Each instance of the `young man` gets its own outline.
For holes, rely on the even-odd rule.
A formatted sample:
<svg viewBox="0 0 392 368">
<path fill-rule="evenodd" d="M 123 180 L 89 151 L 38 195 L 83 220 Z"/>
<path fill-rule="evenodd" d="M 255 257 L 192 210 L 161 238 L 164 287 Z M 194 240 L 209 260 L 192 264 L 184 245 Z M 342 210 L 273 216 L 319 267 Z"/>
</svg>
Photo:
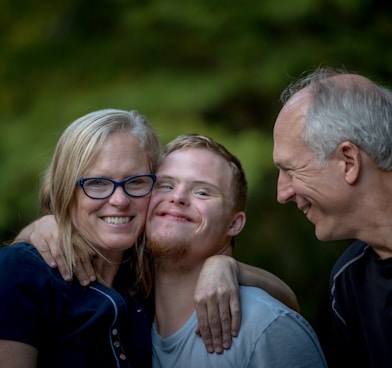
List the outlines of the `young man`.
<svg viewBox="0 0 392 368">
<path fill-rule="evenodd" d="M 221 145 L 206 137 L 195 135 L 183 135 L 168 144 L 157 172 L 157 182 L 152 195 L 146 222 L 147 247 L 153 259 L 155 275 L 155 319 L 152 332 L 153 346 L 153 367 L 267 367 L 271 368 L 296 367 L 327 367 L 316 336 L 309 324 L 298 314 L 279 302 L 264 291 L 251 287 L 240 287 L 242 319 L 240 334 L 233 339 L 231 348 L 220 354 L 207 354 L 201 339 L 194 334 L 197 324 L 193 296 L 198 277 L 205 260 L 212 255 L 233 255 L 234 237 L 239 234 L 245 224 L 245 206 L 247 194 L 247 183 L 240 162 Z"/>
<path fill-rule="evenodd" d="M 320 240 L 359 239 L 344 252 L 332 270 L 330 284 L 332 320 L 336 331 L 336 361 L 331 361 L 331 366 L 352 367 L 390 367 L 392 360 L 392 282 L 392 228 L 391 224 L 392 210 L 392 92 L 362 76 L 343 72 L 320 69 L 291 86 L 283 94 L 284 105 L 277 118 L 274 129 L 274 161 L 279 170 L 277 189 L 277 198 L 280 203 L 295 202 L 298 208 L 315 226 L 316 235 Z"/>
</svg>

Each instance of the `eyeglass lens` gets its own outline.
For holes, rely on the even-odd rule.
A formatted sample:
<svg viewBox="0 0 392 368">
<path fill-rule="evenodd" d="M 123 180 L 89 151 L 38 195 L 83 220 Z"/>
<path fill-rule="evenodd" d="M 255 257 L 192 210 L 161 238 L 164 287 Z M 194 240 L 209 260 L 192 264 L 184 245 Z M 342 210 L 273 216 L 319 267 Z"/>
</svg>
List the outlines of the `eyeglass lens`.
<svg viewBox="0 0 392 368">
<path fill-rule="evenodd" d="M 87 195 L 93 198 L 101 199 L 110 196 L 114 192 L 115 188 L 120 185 L 128 195 L 137 197 L 147 195 L 151 190 L 154 183 L 152 178 L 149 176 L 135 176 L 137 177 L 132 177 L 128 180 L 120 182 L 115 182 L 108 179 L 100 178 L 93 178 L 83 181 L 83 189 Z"/>
</svg>

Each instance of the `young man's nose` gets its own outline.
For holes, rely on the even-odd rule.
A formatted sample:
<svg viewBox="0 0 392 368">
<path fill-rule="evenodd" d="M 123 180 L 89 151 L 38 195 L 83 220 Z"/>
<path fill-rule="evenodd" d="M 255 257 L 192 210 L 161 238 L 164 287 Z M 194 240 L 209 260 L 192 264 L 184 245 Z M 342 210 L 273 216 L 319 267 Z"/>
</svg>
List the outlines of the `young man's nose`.
<svg viewBox="0 0 392 368">
<path fill-rule="evenodd" d="M 181 187 L 182 188 L 176 188 L 172 193 L 172 201 L 177 204 L 182 205 L 187 205 L 189 202 L 189 195 L 186 189 Z"/>
</svg>

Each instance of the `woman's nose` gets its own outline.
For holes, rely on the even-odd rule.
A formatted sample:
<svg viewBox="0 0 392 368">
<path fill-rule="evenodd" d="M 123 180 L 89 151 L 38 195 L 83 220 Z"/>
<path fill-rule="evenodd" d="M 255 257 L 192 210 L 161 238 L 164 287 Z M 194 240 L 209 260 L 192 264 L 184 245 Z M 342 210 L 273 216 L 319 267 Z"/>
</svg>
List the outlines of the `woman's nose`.
<svg viewBox="0 0 392 368">
<path fill-rule="evenodd" d="M 114 191 L 112 195 L 109 198 L 109 202 L 113 205 L 118 205 L 116 206 L 123 205 L 128 205 L 130 201 L 130 197 L 129 195 L 125 193 L 124 189 L 120 186 L 118 186 Z"/>
</svg>

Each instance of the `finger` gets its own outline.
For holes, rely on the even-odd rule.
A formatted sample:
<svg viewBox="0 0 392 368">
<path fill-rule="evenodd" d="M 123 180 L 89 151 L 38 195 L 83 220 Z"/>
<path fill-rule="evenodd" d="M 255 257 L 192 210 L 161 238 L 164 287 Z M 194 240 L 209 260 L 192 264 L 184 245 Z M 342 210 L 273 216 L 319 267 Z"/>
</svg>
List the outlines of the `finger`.
<svg viewBox="0 0 392 368">
<path fill-rule="evenodd" d="M 240 303 L 239 294 L 237 291 L 233 291 L 228 299 L 222 296 L 218 300 L 218 305 L 207 304 L 208 321 L 208 325 L 212 338 L 215 353 L 221 353 L 225 349 L 230 349 L 232 342 L 232 337 L 238 335 L 241 317 L 240 312 Z"/>
<path fill-rule="evenodd" d="M 57 267 L 60 273 L 65 280 L 70 280 L 71 278 L 69 267 L 67 265 L 64 257 L 58 243 L 58 226 L 55 217 L 52 215 L 47 215 L 36 221 L 30 236 L 32 244 L 36 247 L 46 262 L 52 267 Z"/>
<path fill-rule="evenodd" d="M 200 335 L 204 343 L 206 348 L 209 353 L 213 353 L 214 351 L 214 347 L 210 329 L 209 326 L 207 310 L 206 305 L 205 303 L 200 303 L 196 302 L 195 305 L 196 312 L 198 320 L 198 326 L 195 332 Z"/>
<path fill-rule="evenodd" d="M 221 346 L 225 349 L 230 349 L 232 340 L 231 321 L 231 316 L 230 309 L 229 300 L 224 300 L 219 306 L 219 319 L 217 322 L 216 330 L 214 330 L 214 326 L 211 322 L 211 326 L 214 346 L 215 348 Z"/>
<path fill-rule="evenodd" d="M 228 307 L 225 309 L 228 304 L 228 300 L 220 299 L 218 304 L 208 304 L 208 321 L 214 349 L 214 352 L 219 354 L 223 352 L 224 348 L 229 348 L 231 345 L 230 322 L 230 317 L 228 311 Z"/>
<path fill-rule="evenodd" d="M 91 248 L 89 248 L 87 254 L 83 252 L 84 256 L 82 257 L 81 255 L 81 258 L 85 271 L 89 278 L 90 282 L 92 282 L 96 280 L 96 272 L 92 260 L 96 257 L 98 257 L 98 254 Z"/>
<path fill-rule="evenodd" d="M 86 258 L 86 257 L 82 259 L 77 254 L 75 258 L 75 263 L 74 272 L 75 276 L 79 281 L 82 286 L 87 286 L 90 282 L 95 280 L 95 274 L 91 261 L 90 257 Z"/>
<path fill-rule="evenodd" d="M 205 304 L 206 310 L 206 320 L 203 320 L 200 324 L 200 328 L 202 336 L 206 336 L 206 340 L 210 341 L 211 338 L 212 351 L 219 354 L 223 352 L 223 345 L 221 324 L 220 311 L 218 299 L 214 298 L 214 301 L 209 301 Z"/>
<path fill-rule="evenodd" d="M 230 305 L 231 325 L 231 336 L 238 336 L 241 320 L 240 302 L 240 298 L 238 293 L 234 293 L 230 299 Z"/>
<path fill-rule="evenodd" d="M 62 252 L 60 248 L 57 243 L 57 240 L 50 238 L 48 241 L 49 251 L 57 265 L 57 267 L 64 280 L 69 281 L 72 279 L 71 276 L 70 271 Z"/>
<path fill-rule="evenodd" d="M 43 247 L 45 246 L 38 247 L 37 245 L 36 247 L 39 252 L 44 260 L 50 267 L 55 268 L 57 267 L 57 264 L 50 251 L 49 246 L 45 241 L 44 245 L 46 245 L 46 248 Z"/>
</svg>

